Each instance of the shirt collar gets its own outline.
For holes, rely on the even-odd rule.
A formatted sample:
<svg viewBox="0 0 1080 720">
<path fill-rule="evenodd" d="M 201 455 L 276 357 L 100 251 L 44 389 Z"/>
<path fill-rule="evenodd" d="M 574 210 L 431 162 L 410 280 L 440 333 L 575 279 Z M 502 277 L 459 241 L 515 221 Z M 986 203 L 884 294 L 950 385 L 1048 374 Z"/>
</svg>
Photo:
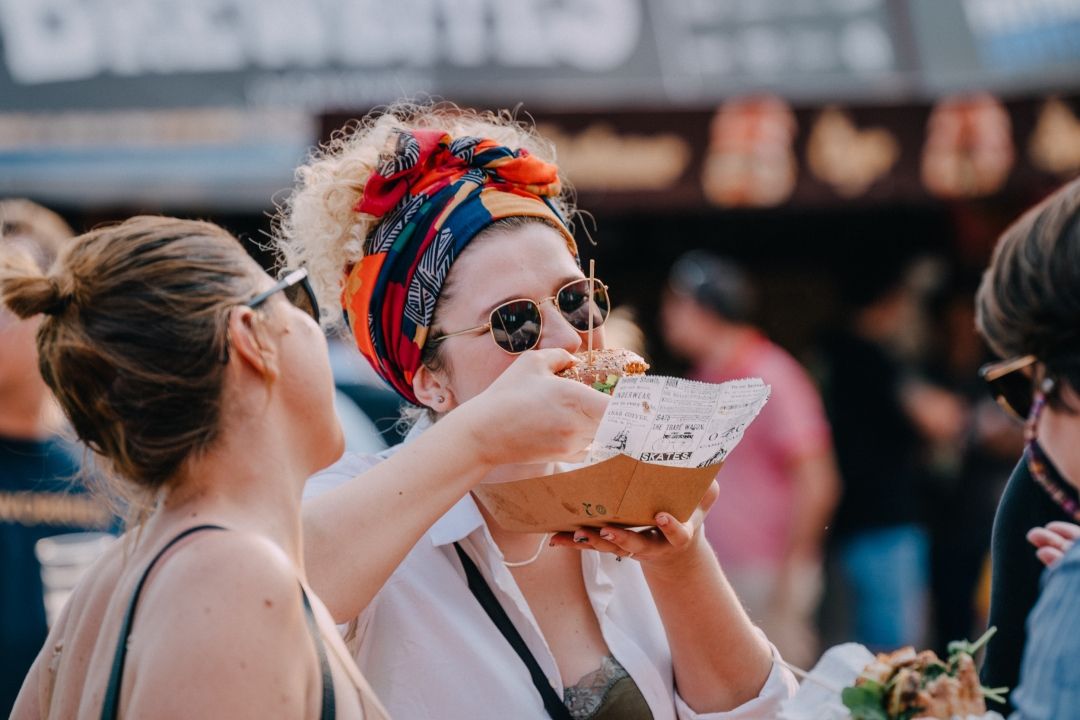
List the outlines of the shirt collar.
<svg viewBox="0 0 1080 720">
<path fill-rule="evenodd" d="M 429 535 L 434 546 L 443 546 L 462 540 L 476 530 L 484 526 L 483 517 L 470 492 L 460 500 L 431 527 Z"/>
</svg>

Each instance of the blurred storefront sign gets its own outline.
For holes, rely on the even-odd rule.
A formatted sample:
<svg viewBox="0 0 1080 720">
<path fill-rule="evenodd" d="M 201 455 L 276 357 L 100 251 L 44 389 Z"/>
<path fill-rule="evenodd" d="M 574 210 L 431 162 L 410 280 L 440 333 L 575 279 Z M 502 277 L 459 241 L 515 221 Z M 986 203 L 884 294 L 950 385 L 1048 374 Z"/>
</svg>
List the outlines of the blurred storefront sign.
<svg viewBox="0 0 1080 720">
<path fill-rule="evenodd" d="M 0 196 L 27 196 L 56 205 L 117 206 L 164 209 L 185 208 L 266 209 L 274 196 L 290 183 L 292 171 L 304 157 L 317 134 L 318 122 L 307 113 L 287 110 L 254 111 L 235 108 L 198 108 L 194 109 L 73 111 L 50 113 L 0 113 Z"/>
<path fill-rule="evenodd" d="M 369 106 L 422 92 L 479 104 L 511 104 L 521 100 L 553 109 L 593 109 L 611 107 L 702 106 L 736 95 L 768 91 L 796 103 L 924 99 L 975 86 L 992 92 L 1080 86 L 1080 0 L 612 0 L 139 0 L 0 0 L 0 109 L 24 111 L 83 108 L 208 106 L 289 107 L 317 111 Z"/>
<path fill-rule="evenodd" d="M 953 96 L 933 104 L 893 106 L 828 106 L 824 108 L 793 108 L 777 97 L 762 96 L 734 99 L 711 111 L 572 113 L 539 113 L 535 116 L 545 134 L 556 142 L 559 160 L 574 183 L 582 208 L 607 211 L 692 210 L 716 208 L 822 207 L 882 203 L 916 204 L 987 197 L 1010 197 L 1027 202 L 1080 172 L 1080 96 L 1004 102 L 982 94 Z M 345 124 L 353 114 L 333 114 L 323 117 L 322 137 Z"/>
<path fill-rule="evenodd" d="M 146 203 L 264 208 L 270 195 L 290 184 L 293 170 L 317 135 L 318 117 L 352 115 L 402 97 L 439 96 L 482 107 L 514 107 L 521 103 L 556 132 L 569 171 L 582 191 L 615 208 L 630 205 L 659 190 L 662 205 L 674 207 L 763 207 L 820 202 L 925 198 L 938 177 L 963 175 L 965 163 L 990 162 L 982 146 L 944 153 L 925 134 L 930 105 L 939 98 L 977 88 L 1006 99 L 1017 168 L 999 168 L 996 182 L 933 191 L 945 198 L 1009 191 L 1026 171 L 1061 176 L 1074 172 L 1080 150 L 1053 152 L 1054 143 L 1075 135 L 1075 113 L 1068 103 L 1049 106 L 1033 138 L 1024 98 L 1080 91 L 1080 0 L 428 0 L 0 0 L 0 192 L 27 194 L 60 204 Z"/>
</svg>

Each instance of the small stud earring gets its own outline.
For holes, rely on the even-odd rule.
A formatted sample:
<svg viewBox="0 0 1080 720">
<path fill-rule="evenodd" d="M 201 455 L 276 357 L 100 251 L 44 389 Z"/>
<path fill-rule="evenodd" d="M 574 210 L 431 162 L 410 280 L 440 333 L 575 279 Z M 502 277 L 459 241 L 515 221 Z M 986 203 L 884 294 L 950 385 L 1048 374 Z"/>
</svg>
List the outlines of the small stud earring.
<svg viewBox="0 0 1080 720">
<path fill-rule="evenodd" d="M 446 400 L 445 396 L 441 395 L 437 395 L 436 400 L 437 404 L 441 404 L 445 402 Z"/>
</svg>

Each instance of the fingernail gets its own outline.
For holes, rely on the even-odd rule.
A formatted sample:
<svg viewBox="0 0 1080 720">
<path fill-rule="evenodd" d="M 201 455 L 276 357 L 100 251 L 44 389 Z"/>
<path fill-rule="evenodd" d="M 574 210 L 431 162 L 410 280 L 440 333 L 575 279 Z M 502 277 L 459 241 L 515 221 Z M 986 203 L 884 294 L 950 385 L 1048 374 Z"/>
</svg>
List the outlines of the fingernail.
<svg viewBox="0 0 1080 720">
<path fill-rule="evenodd" d="M 662 526 L 666 525 L 668 522 L 668 516 L 664 514 L 657 514 L 656 519 L 657 525 Z"/>
<path fill-rule="evenodd" d="M 600 536 L 605 540 L 610 541 L 614 539 L 614 535 L 609 531 L 605 529 L 605 530 L 600 531 Z"/>
</svg>

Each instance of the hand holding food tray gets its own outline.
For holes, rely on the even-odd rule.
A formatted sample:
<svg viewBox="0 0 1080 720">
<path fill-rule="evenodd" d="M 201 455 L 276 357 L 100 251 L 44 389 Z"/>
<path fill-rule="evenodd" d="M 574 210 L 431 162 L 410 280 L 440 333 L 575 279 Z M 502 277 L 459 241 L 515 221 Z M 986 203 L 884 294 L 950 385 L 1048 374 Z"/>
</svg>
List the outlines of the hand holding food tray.
<svg viewBox="0 0 1080 720">
<path fill-rule="evenodd" d="M 620 378 L 593 442 L 590 457 L 584 467 L 552 475 L 513 482 L 479 485 L 473 492 L 504 529 L 523 532 L 552 532 L 571 531 L 584 526 L 618 525 L 632 527 L 653 525 L 656 513 L 664 510 L 683 522 L 693 513 L 724 461 L 768 400 L 770 387 L 755 377 L 715 385 L 670 377 L 637 375 Z"/>
</svg>

